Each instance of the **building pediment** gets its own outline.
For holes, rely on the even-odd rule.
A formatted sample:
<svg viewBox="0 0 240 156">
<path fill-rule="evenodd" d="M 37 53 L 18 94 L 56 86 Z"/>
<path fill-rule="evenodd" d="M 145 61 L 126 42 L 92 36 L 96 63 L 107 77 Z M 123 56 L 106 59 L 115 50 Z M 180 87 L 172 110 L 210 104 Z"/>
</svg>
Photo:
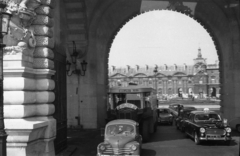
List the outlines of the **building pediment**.
<svg viewBox="0 0 240 156">
<path fill-rule="evenodd" d="M 122 74 L 117 73 L 109 77 L 112 78 L 123 78 L 127 76 Z"/>
<path fill-rule="evenodd" d="M 167 76 L 161 73 L 159 73 L 155 76 L 158 77 L 165 77 Z"/>
<path fill-rule="evenodd" d="M 177 72 L 172 75 L 174 76 L 186 76 L 188 74 L 181 72 Z"/>
<path fill-rule="evenodd" d="M 133 75 L 133 77 L 147 77 L 147 75 L 142 73 L 138 73 L 138 74 Z"/>
</svg>

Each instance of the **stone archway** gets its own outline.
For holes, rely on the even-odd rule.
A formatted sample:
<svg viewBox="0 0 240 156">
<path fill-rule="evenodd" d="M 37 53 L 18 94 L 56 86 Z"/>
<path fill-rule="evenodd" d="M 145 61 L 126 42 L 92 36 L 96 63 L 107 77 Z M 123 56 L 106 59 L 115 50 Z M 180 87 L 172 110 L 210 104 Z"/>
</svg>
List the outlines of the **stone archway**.
<svg viewBox="0 0 240 156">
<path fill-rule="evenodd" d="M 217 1 L 209 0 L 210 1 L 198 2 L 196 5 L 193 17 L 205 27 L 209 32 L 215 42 L 218 53 L 220 64 L 220 81 L 222 85 L 221 92 L 223 102 L 220 104 L 229 103 L 222 108 L 223 114 L 227 117 L 232 118 L 231 112 L 231 108 L 235 108 L 234 116 L 240 116 L 236 113 L 240 111 L 240 107 L 237 101 L 240 101 L 240 97 L 236 96 L 240 93 L 240 83 L 236 83 L 240 81 L 240 63 L 237 61 L 240 59 L 239 48 L 239 17 L 236 16 L 237 8 L 230 8 L 230 1 L 225 1 L 221 0 Z M 98 6 L 95 13 L 92 17 L 89 29 L 89 47 L 87 57 L 90 64 L 90 68 L 88 71 L 89 76 L 83 78 L 85 87 L 91 86 L 92 83 L 96 84 L 91 89 L 97 93 L 101 90 L 103 92 L 94 95 L 94 99 L 96 102 L 92 105 L 96 105 L 95 114 L 97 110 L 97 114 L 96 119 L 99 126 L 103 124 L 103 120 L 105 112 L 104 109 L 106 101 L 106 92 L 108 85 L 107 73 L 108 71 L 108 58 L 111 44 L 115 35 L 124 24 L 135 15 L 141 14 L 140 13 L 142 1 L 132 1 L 125 0 L 121 1 L 107 1 Z M 86 80 L 91 76 L 92 80 Z M 150 10 L 155 8 L 150 6 Z"/>
</svg>

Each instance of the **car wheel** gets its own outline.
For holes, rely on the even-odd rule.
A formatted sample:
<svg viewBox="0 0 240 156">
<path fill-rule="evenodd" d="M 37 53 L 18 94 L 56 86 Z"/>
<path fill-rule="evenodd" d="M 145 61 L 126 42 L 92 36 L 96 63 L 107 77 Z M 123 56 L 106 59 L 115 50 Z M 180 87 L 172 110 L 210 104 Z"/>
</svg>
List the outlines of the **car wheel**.
<svg viewBox="0 0 240 156">
<path fill-rule="evenodd" d="M 239 132 L 240 134 L 240 127 L 239 123 L 236 127 L 237 132 Z"/>
<path fill-rule="evenodd" d="M 176 129 L 179 130 L 179 126 L 177 122 L 175 122 Z"/>
<path fill-rule="evenodd" d="M 149 127 L 148 120 L 144 121 L 143 122 L 142 133 L 143 141 L 145 142 L 149 141 L 150 137 L 149 132 Z"/>
<path fill-rule="evenodd" d="M 158 122 L 155 122 L 154 127 L 154 133 L 157 132 Z"/>
<path fill-rule="evenodd" d="M 173 125 L 173 122 L 169 122 L 169 125 Z"/>
<path fill-rule="evenodd" d="M 226 142 L 225 140 L 225 144 L 229 146 L 231 144 L 231 140 L 227 140 Z"/>
<path fill-rule="evenodd" d="M 185 137 L 188 138 L 189 138 L 189 136 L 185 130 Z"/>
<path fill-rule="evenodd" d="M 181 132 L 185 132 L 185 131 L 184 127 L 181 127 Z"/>
<path fill-rule="evenodd" d="M 196 145 L 199 145 L 200 144 L 200 140 L 196 132 L 195 131 L 194 137 L 194 141 Z"/>
</svg>

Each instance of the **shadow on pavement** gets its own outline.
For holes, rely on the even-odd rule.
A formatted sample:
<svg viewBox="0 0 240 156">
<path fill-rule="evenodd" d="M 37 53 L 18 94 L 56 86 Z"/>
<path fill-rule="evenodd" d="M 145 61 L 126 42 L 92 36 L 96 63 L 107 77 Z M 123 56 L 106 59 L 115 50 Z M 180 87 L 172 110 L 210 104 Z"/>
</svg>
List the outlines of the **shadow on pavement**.
<svg viewBox="0 0 240 156">
<path fill-rule="evenodd" d="M 142 149 L 141 154 L 141 156 L 156 156 L 156 151 L 148 149 Z"/>
<path fill-rule="evenodd" d="M 97 145 L 101 142 L 103 141 L 103 137 L 101 137 L 100 132 L 100 130 L 92 130 L 74 129 L 68 129 L 68 137 L 67 135 L 68 143 L 68 148 L 55 156 L 96 156 L 97 150 Z"/>
</svg>

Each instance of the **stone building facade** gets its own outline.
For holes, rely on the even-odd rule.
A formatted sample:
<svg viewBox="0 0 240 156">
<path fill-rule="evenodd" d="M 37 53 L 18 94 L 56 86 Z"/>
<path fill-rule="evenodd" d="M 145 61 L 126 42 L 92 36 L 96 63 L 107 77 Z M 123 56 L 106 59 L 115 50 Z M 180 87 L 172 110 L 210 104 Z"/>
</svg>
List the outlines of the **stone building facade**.
<svg viewBox="0 0 240 156">
<path fill-rule="evenodd" d="M 55 99 L 55 94 L 53 90 L 55 89 L 55 81 L 51 78 L 55 74 L 54 65 L 54 35 L 53 31 L 54 25 L 54 10 L 55 8 L 54 1 L 50 0 L 11 0 L 7 2 L 6 11 L 12 15 L 9 28 L 9 33 L 5 35 L 3 41 L 6 46 L 3 50 L 4 94 L 4 114 L 5 130 L 8 135 L 7 138 L 7 155 L 11 156 L 42 155 L 55 156 L 54 144 L 54 140 L 56 137 L 56 120 L 52 117 L 55 111 L 55 107 L 53 103 Z"/>
<path fill-rule="evenodd" d="M 197 58 L 194 59 L 192 65 L 177 65 L 175 64 L 171 66 L 167 65 L 161 66 L 150 67 L 147 65 L 143 68 L 139 67 L 137 64 L 135 68 L 131 68 L 130 66 L 126 66 L 126 68 L 117 68 L 112 66 L 109 71 L 109 87 L 118 86 L 127 86 L 131 83 L 139 85 L 148 86 L 152 87 L 156 89 L 157 87 L 157 92 L 159 96 L 163 96 L 164 97 L 168 96 L 172 97 L 185 96 L 193 95 L 202 98 L 209 96 L 210 97 L 219 97 L 220 93 L 219 68 L 218 60 L 213 64 L 207 64 L 207 59 L 203 58 L 201 53 L 201 49 L 199 47 Z M 154 69 L 157 69 L 157 72 L 154 72 Z"/>
</svg>

